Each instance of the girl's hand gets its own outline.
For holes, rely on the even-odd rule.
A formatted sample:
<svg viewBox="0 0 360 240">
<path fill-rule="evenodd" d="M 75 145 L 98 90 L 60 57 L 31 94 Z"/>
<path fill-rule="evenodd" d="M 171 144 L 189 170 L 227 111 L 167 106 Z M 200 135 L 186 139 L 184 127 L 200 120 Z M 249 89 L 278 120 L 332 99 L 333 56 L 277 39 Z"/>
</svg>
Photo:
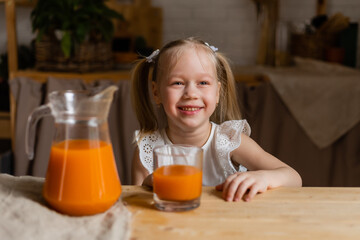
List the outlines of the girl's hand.
<svg viewBox="0 0 360 240">
<path fill-rule="evenodd" d="M 228 177 L 225 182 L 221 184 L 216 186 L 216 190 L 223 192 L 222 197 L 227 201 L 238 201 L 242 199 L 245 201 L 249 201 L 258 193 L 262 193 L 266 191 L 269 187 L 269 183 L 263 171 L 251 171 L 247 172 L 238 172 Z"/>
<path fill-rule="evenodd" d="M 142 186 L 144 186 L 152 188 L 153 186 L 153 174 L 149 174 L 144 180 L 142 184 Z"/>
</svg>

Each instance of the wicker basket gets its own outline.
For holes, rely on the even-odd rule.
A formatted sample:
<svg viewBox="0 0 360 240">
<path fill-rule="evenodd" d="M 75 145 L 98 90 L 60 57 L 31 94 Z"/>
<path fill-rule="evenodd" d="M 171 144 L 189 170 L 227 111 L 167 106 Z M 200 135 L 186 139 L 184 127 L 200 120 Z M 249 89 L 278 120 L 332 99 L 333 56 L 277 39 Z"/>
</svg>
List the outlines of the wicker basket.
<svg viewBox="0 0 360 240">
<path fill-rule="evenodd" d="M 322 60 L 324 59 L 324 55 L 326 48 L 327 48 L 333 45 L 335 41 L 335 35 L 312 34 L 292 34 L 291 37 L 291 54 L 297 56 L 317 59 Z"/>
<path fill-rule="evenodd" d="M 114 66 L 113 55 L 111 47 L 111 43 L 104 42 L 94 43 L 85 42 L 75 47 L 74 55 L 66 59 L 61 49 L 60 43 L 57 41 L 46 39 L 48 40 L 44 40 L 36 42 L 36 68 L 39 70 L 53 71 L 76 72 L 84 72 L 108 70 L 112 69 Z"/>
</svg>

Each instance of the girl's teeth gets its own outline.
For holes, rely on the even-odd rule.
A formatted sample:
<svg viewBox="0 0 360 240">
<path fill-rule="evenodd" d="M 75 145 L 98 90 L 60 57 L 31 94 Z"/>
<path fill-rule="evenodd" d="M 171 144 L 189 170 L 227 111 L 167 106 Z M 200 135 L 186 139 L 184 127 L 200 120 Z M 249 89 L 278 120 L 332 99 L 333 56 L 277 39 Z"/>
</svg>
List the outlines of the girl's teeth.
<svg viewBox="0 0 360 240">
<path fill-rule="evenodd" d="M 199 109 L 200 108 L 181 108 L 185 111 L 195 111 Z"/>
</svg>

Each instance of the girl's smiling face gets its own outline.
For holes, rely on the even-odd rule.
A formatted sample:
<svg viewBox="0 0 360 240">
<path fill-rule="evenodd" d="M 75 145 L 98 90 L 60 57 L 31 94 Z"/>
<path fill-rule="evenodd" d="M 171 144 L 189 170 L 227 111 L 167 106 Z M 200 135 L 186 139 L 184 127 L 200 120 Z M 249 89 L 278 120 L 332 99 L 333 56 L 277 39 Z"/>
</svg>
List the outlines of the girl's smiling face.
<svg viewBox="0 0 360 240">
<path fill-rule="evenodd" d="M 214 62 L 210 59 L 209 54 L 202 47 L 192 46 L 186 46 L 181 51 L 174 66 L 170 70 L 166 72 L 158 79 L 158 83 L 153 83 L 153 92 L 156 104 L 162 104 L 166 114 L 169 128 L 174 130 L 189 131 L 203 127 L 209 127 L 209 120 L 215 109 L 219 99 L 220 85 L 218 81 Z M 173 56 L 171 53 L 165 58 Z"/>
</svg>

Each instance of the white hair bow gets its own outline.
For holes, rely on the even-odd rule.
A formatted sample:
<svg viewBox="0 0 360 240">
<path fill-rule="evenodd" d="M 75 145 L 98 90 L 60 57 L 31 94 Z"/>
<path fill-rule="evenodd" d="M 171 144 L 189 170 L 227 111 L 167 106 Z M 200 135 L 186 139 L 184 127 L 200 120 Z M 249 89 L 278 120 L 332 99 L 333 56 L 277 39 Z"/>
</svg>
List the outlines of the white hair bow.
<svg viewBox="0 0 360 240">
<path fill-rule="evenodd" d="M 206 45 L 214 51 L 212 52 L 217 52 L 218 50 L 218 48 L 214 47 L 216 46 L 210 45 L 206 42 L 205 43 Z"/>
<path fill-rule="evenodd" d="M 154 51 L 147 57 L 146 58 L 146 62 L 150 63 L 155 61 L 153 59 L 157 56 L 158 56 L 158 55 L 160 51 L 159 49 L 158 49 Z"/>
</svg>

